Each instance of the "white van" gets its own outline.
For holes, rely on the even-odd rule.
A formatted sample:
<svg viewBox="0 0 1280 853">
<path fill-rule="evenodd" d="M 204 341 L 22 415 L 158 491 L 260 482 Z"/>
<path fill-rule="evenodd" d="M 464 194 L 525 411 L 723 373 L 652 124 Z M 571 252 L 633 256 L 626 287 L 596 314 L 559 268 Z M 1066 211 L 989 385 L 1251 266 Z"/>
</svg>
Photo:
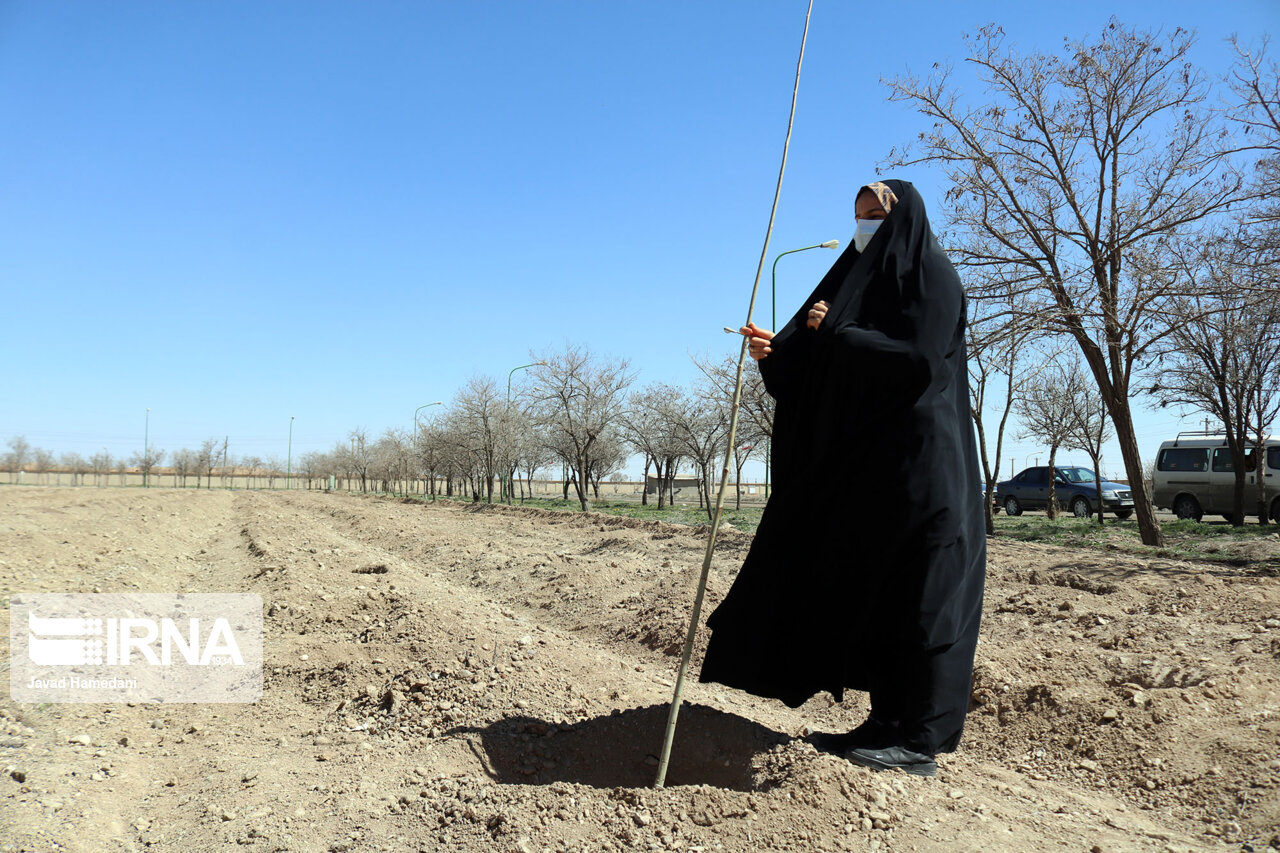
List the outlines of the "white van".
<svg viewBox="0 0 1280 853">
<path fill-rule="evenodd" d="M 1162 443 L 1155 464 L 1153 488 L 1153 502 L 1157 507 L 1169 509 L 1179 517 L 1200 520 L 1205 513 L 1230 516 L 1235 478 L 1230 452 L 1223 434 L 1180 433 L 1176 439 Z M 1268 437 L 1264 443 L 1265 457 L 1264 479 L 1266 500 L 1271 520 L 1280 522 L 1280 438 Z M 1244 508 L 1246 516 L 1254 514 L 1256 507 L 1256 448 L 1251 441 L 1245 455 L 1247 467 Z"/>
</svg>

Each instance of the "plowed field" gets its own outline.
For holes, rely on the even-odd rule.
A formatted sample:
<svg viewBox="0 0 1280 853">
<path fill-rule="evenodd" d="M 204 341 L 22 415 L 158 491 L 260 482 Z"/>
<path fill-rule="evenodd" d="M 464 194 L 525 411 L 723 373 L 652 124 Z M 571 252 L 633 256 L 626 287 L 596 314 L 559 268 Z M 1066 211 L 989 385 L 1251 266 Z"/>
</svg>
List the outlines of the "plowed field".
<svg viewBox="0 0 1280 853">
<path fill-rule="evenodd" d="M 623 519 L 310 493 L 6 487 L 0 490 L 0 584 L 5 592 L 257 592 L 264 599 L 264 698 L 253 705 L 34 705 L 0 701 L 0 850 L 520 851 L 613 850 L 990 850 L 1164 851 L 1280 848 L 1280 583 L 1270 571 L 993 540 L 972 711 L 961 751 L 941 757 L 936 780 L 870 771 L 812 748 L 806 733 L 849 729 L 867 714 L 860 693 L 837 705 L 823 694 L 798 709 L 713 685 L 689 685 L 666 790 L 650 788 L 704 539 L 696 529 Z M 727 590 L 751 537 L 727 532 L 718 547 L 704 616 Z"/>
</svg>

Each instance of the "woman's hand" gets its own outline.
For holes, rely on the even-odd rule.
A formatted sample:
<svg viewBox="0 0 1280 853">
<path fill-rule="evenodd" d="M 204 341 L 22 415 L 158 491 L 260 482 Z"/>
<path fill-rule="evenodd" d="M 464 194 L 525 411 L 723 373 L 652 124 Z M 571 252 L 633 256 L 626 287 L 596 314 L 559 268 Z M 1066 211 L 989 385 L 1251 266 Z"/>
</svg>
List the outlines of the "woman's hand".
<svg viewBox="0 0 1280 853">
<path fill-rule="evenodd" d="M 807 327 L 811 329 L 818 329 L 822 321 L 825 317 L 830 307 L 825 301 L 820 301 L 813 304 L 808 314 Z"/>
<path fill-rule="evenodd" d="M 772 351 L 769 344 L 774 336 L 773 332 L 759 327 L 751 323 L 740 328 L 740 333 L 749 338 L 749 353 L 752 359 L 758 361 L 762 360 Z"/>
</svg>

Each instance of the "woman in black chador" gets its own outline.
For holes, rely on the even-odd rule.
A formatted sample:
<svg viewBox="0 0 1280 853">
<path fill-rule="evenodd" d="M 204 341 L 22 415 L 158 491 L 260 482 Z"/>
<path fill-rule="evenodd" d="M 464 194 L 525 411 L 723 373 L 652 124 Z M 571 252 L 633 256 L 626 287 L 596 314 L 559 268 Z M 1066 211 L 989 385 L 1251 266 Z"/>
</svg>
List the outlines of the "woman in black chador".
<svg viewBox="0 0 1280 853">
<path fill-rule="evenodd" d="M 856 199 L 855 244 L 843 253 L 796 315 L 777 333 L 744 326 L 768 391 L 776 400 L 772 464 L 775 486 L 749 553 L 727 597 L 707 621 L 712 633 L 700 677 L 798 706 L 821 690 L 841 700 L 846 687 L 870 692 L 871 715 L 851 733 L 817 736 L 817 745 L 871 767 L 935 775 L 934 755 L 956 749 L 968 706 L 984 584 L 985 533 L 969 399 L 964 339 L 965 301 L 959 278 L 930 229 L 921 196 L 909 182 L 890 180 L 861 188 Z"/>
</svg>

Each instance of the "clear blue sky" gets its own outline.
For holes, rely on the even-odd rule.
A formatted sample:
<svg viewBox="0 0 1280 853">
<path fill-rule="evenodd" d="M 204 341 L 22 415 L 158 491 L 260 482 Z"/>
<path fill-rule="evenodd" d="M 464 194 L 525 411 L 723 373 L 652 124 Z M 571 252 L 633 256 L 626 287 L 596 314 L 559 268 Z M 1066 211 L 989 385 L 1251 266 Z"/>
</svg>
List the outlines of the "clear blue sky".
<svg viewBox="0 0 1280 853">
<path fill-rule="evenodd" d="M 473 373 L 504 378 L 533 351 L 572 342 L 633 361 L 642 381 L 692 381 L 690 354 L 736 353 L 737 341 L 720 330 L 744 319 L 776 179 L 805 2 L 188 2 L 0 2 L 0 447 L 15 434 L 53 452 L 140 451 L 147 407 L 153 444 L 170 451 L 227 434 L 233 454 L 285 455 L 290 415 L 294 415 L 293 453 L 329 448 L 352 428 L 409 427 L 416 406 L 450 396 Z M 880 77 L 963 59 L 962 33 L 998 21 L 1020 49 L 1050 49 L 1102 30 L 1116 3 L 862 3 L 816 0 L 788 170 L 770 253 L 852 235 L 852 194 L 889 150 L 923 128 L 915 112 L 886 100 Z M 1217 3 L 1161 1 L 1123 3 L 1125 23 L 1197 30 L 1196 58 L 1214 75 L 1227 72 L 1226 35 L 1276 32 L 1280 7 L 1274 0 Z M 779 311 L 790 313 L 837 255 L 816 250 L 785 258 L 779 266 Z M 1137 437 L 1145 457 L 1179 426 L 1175 414 L 1143 415 Z M 1039 447 L 1015 441 L 1002 455 L 1025 462 Z M 934 201 L 936 175 L 906 174 Z M 1120 471 L 1119 453 L 1112 448 L 1103 470 Z"/>
</svg>

